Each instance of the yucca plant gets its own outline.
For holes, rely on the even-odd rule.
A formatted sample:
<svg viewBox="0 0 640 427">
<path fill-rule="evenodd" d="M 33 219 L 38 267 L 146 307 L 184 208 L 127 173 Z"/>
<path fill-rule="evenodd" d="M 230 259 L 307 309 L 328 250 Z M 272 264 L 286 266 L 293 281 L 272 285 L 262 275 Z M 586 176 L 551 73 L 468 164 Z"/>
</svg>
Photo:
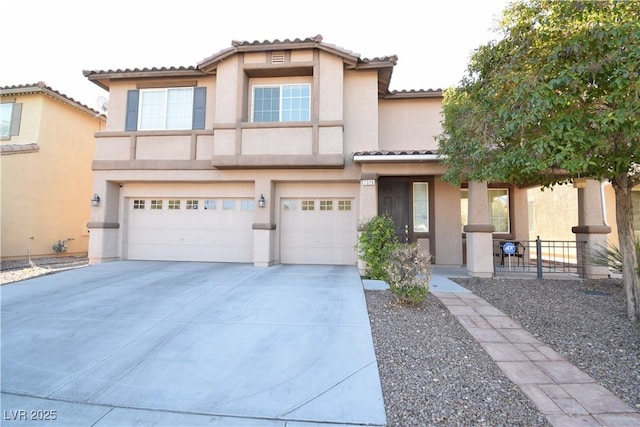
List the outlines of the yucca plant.
<svg viewBox="0 0 640 427">
<path fill-rule="evenodd" d="M 610 242 L 605 243 L 607 244 L 601 244 L 587 254 L 589 262 L 595 265 L 608 267 L 617 271 L 622 271 L 622 264 L 623 260 L 621 251 L 618 247 Z M 635 245 L 639 260 L 640 258 L 640 240 L 636 240 Z M 637 271 L 640 276 L 640 266 Z"/>
</svg>

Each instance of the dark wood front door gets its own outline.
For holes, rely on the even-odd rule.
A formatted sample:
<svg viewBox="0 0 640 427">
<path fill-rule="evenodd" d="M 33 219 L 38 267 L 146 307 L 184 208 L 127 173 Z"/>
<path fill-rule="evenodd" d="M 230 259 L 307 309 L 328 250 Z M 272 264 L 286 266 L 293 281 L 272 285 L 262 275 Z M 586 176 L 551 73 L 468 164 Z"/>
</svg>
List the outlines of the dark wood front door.
<svg viewBox="0 0 640 427">
<path fill-rule="evenodd" d="M 409 242 L 410 216 L 409 208 L 410 192 L 410 183 L 406 181 L 388 180 L 379 179 L 379 214 L 387 213 L 392 217 L 394 222 L 396 235 L 399 241 L 404 243 Z"/>
</svg>

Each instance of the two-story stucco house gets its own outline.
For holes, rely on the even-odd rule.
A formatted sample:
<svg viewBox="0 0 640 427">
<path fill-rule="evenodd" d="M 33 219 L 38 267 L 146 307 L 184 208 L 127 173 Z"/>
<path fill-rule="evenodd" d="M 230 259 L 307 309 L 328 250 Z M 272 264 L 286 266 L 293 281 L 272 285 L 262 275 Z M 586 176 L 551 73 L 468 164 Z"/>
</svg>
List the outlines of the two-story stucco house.
<svg viewBox="0 0 640 427">
<path fill-rule="evenodd" d="M 285 263 L 356 265 L 358 256 L 355 248 L 359 226 L 378 213 L 387 212 L 393 216 L 400 240 L 420 243 L 439 265 L 464 265 L 475 275 L 491 275 L 493 266 L 492 237 L 528 238 L 527 191 L 505 184 L 470 183 L 459 188 L 441 180 L 444 168 L 435 152 L 440 132 L 442 94 L 440 90 L 389 91 L 396 56 L 368 59 L 316 37 L 283 41 L 237 42 L 193 66 L 181 67 L 84 71 L 89 80 L 109 91 L 110 109 L 106 130 L 97 133 L 93 191 L 100 196 L 101 205 L 92 209 L 89 257 L 94 262 L 118 259 L 145 260 L 181 260 L 253 263 L 257 266 Z"/>
<path fill-rule="evenodd" d="M 94 134 L 105 127 L 105 118 L 96 111 L 41 82 L 40 83 L 0 87 L 1 211 L 1 255 L 3 259 L 49 256 L 58 254 L 77 255 L 87 255 L 90 233 L 86 225 L 90 215 L 92 193 L 92 175 L 91 164 L 95 149 Z"/>
</svg>

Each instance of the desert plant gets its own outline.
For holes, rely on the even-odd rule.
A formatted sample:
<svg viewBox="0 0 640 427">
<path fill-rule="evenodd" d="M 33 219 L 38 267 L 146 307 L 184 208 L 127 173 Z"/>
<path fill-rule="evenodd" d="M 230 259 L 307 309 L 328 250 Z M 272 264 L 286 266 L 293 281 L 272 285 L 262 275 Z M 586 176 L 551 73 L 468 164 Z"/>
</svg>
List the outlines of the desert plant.
<svg viewBox="0 0 640 427">
<path fill-rule="evenodd" d="M 594 265 L 608 267 L 617 271 L 622 271 L 623 260 L 621 251 L 618 247 L 610 242 L 599 245 L 588 253 L 588 261 Z M 640 260 L 640 240 L 635 240 L 635 246 L 638 257 Z M 640 266 L 637 271 L 638 275 L 640 275 Z"/>
<path fill-rule="evenodd" d="M 429 282 L 431 275 L 430 260 L 430 256 L 422 253 L 420 247 L 417 243 L 398 244 L 392 251 L 390 256 L 389 263 L 384 267 L 387 273 L 390 292 L 397 298 L 399 303 L 413 305 L 422 302 L 429 290 Z"/>
<path fill-rule="evenodd" d="M 365 263 L 365 274 L 367 278 L 387 281 L 388 277 L 384 266 L 388 263 L 391 252 L 398 243 L 395 233 L 393 219 L 387 214 L 383 214 L 372 217 L 368 222 L 364 224 L 364 230 L 359 238 L 358 248 L 361 260 Z"/>
</svg>

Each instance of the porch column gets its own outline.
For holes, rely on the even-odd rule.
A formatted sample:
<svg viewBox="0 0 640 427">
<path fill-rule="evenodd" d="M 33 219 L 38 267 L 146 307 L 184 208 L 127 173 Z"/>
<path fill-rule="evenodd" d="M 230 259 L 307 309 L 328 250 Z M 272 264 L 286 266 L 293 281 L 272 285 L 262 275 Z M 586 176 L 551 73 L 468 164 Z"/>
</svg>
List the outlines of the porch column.
<svg viewBox="0 0 640 427">
<path fill-rule="evenodd" d="M 578 189 L 578 218 L 579 222 L 578 226 L 572 227 L 572 231 L 576 236 L 576 242 L 586 242 L 585 248 L 585 252 L 578 251 L 577 263 L 584 265 L 585 271 L 585 277 L 590 279 L 605 278 L 609 276 L 609 271 L 608 267 L 597 266 L 590 263 L 588 254 L 592 251 L 608 244 L 608 234 L 612 231 L 605 221 L 605 208 L 601 182 L 587 178 L 586 182 L 582 182 Z"/>
<path fill-rule="evenodd" d="M 100 179 L 97 175 L 94 179 L 93 191 L 99 198 L 98 206 L 92 205 L 90 219 L 87 225 L 89 232 L 89 238 L 88 257 L 91 264 L 99 263 L 121 259 L 122 255 L 119 243 L 120 222 L 119 217 L 120 193 L 120 184 Z M 87 204 L 92 202 L 88 199 Z"/>
<path fill-rule="evenodd" d="M 493 244 L 492 239 L 495 228 L 490 222 L 487 188 L 487 182 L 472 182 L 468 183 L 468 223 L 464 228 L 466 235 L 467 257 L 467 271 L 470 276 L 477 277 L 493 277 Z"/>
<path fill-rule="evenodd" d="M 275 263 L 275 246 L 276 226 L 275 219 L 276 211 L 275 186 L 273 182 L 269 179 L 264 179 L 255 181 L 255 221 L 252 226 L 253 230 L 253 261 L 255 267 L 267 267 Z M 260 198 L 264 196 L 265 206 L 260 208 Z"/>
<path fill-rule="evenodd" d="M 360 188 L 359 195 L 357 235 L 359 239 L 364 230 L 362 225 L 378 214 L 378 175 L 375 173 L 362 173 L 360 179 Z M 361 275 L 364 274 L 366 267 L 364 263 L 360 260 L 359 253 L 357 263 Z"/>
</svg>

